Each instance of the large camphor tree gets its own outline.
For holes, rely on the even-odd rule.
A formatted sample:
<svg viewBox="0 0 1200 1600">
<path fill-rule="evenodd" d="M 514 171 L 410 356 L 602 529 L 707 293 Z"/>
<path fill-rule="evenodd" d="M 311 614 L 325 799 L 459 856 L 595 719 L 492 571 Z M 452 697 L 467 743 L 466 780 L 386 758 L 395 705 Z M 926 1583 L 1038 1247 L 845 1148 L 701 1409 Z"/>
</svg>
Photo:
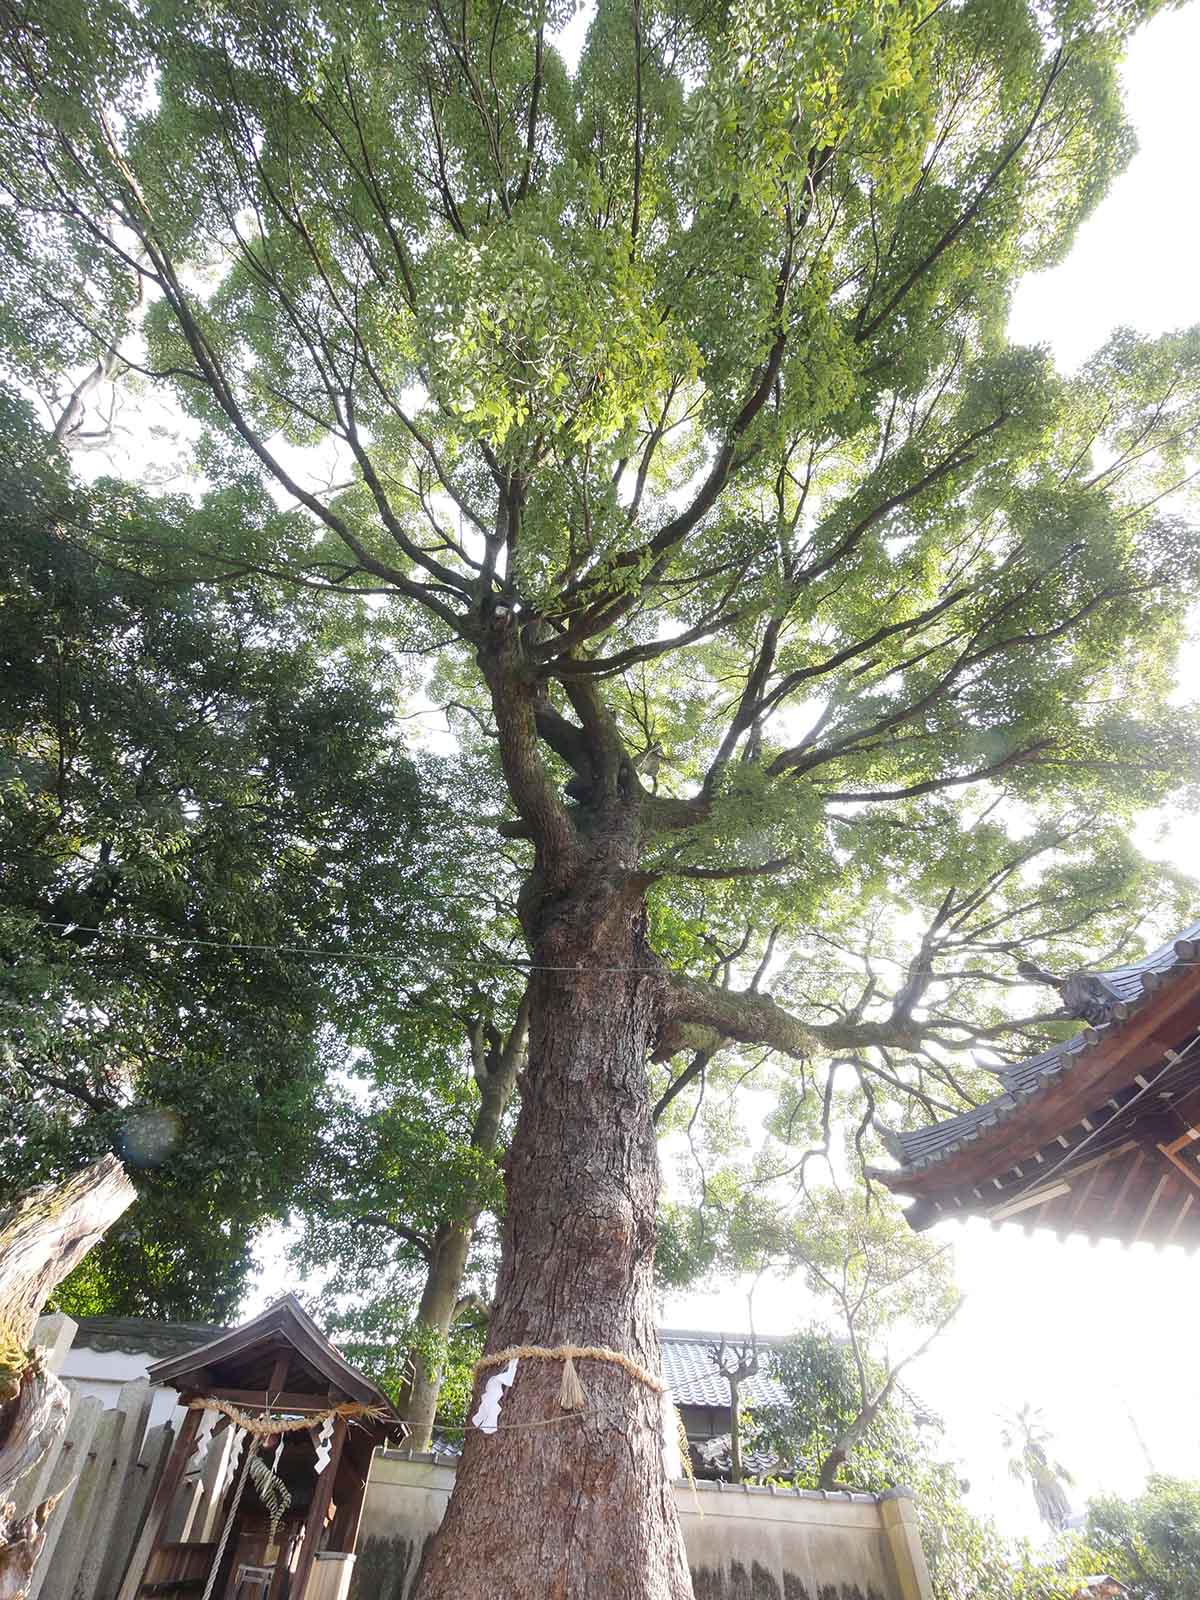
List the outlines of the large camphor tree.
<svg viewBox="0 0 1200 1600">
<path fill-rule="evenodd" d="M 849 1061 L 865 1092 L 888 1099 L 947 1081 L 946 1050 L 1004 1032 L 1012 1016 L 965 1026 L 946 997 L 993 966 L 1010 982 L 1022 934 L 1053 952 L 1085 938 L 1030 874 L 1083 884 L 1089 842 L 1115 861 L 1114 823 L 1177 787 L 1193 762 L 1193 723 L 1163 703 L 1199 553 L 1171 490 L 1187 477 L 1199 410 L 1200 346 L 1192 334 L 1147 344 L 1121 334 L 1073 378 L 1004 339 L 1008 294 L 1021 273 L 1053 262 L 1132 148 L 1115 85 L 1122 38 L 1150 6 L 993 0 L 698 3 L 600 0 L 573 61 L 560 36 L 571 8 L 551 4 L 148 0 L 89 7 L 5 0 L 0 93 L 0 224 L 10 261 L 2 314 L 26 330 L 30 362 L 68 356 L 172 390 L 193 421 L 196 466 L 211 484 L 268 480 L 291 509 L 287 539 L 214 525 L 190 556 L 209 581 L 255 570 L 368 600 L 395 642 L 437 658 L 423 691 L 458 710 L 460 737 L 492 775 L 496 829 L 527 849 L 520 913 L 530 970 L 528 1040 L 488 1345 L 603 1345 L 656 1365 L 652 1279 L 658 1185 L 647 1058 L 687 1071 L 730 1041 L 804 1063 Z M 529 1361 L 508 1396 L 498 1434 L 469 1433 L 448 1515 L 427 1555 L 417 1594 L 680 1600 L 691 1588 L 662 1455 L 659 1398 L 614 1364 L 586 1363 L 584 1414 L 557 1413 L 558 1369 Z M 918 953 L 893 982 L 871 969 L 854 1003 L 781 1004 L 809 992 L 803 971 L 776 983 L 774 959 L 910 890 L 932 914 Z M 748 968 L 733 953 L 706 979 L 704 936 L 739 922 L 761 941 Z"/>
</svg>

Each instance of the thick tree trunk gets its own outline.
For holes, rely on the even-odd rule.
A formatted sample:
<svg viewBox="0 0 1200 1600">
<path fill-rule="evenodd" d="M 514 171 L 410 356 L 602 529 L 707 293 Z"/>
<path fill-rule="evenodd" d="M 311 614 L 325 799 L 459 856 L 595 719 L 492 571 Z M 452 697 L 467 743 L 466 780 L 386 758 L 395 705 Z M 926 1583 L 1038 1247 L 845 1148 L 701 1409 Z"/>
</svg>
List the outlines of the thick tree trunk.
<svg viewBox="0 0 1200 1600">
<path fill-rule="evenodd" d="M 539 940 L 537 963 L 573 971 L 537 971 L 532 982 L 529 1050 L 520 1117 L 508 1163 L 502 1260 L 488 1341 L 489 1352 L 520 1344 L 608 1346 L 658 1372 L 652 1274 L 659 1173 L 644 1068 L 655 1025 L 661 984 L 644 941 L 642 907 L 600 894 L 598 902 L 555 907 L 556 935 Z M 692 1592 L 671 1487 L 664 1472 L 661 1398 L 616 1365 L 582 1360 L 577 1367 L 586 1396 L 582 1412 L 564 1412 L 559 1405 L 562 1365 L 525 1359 L 503 1401 L 498 1431 L 488 1436 L 470 1427 L 445 1522 L 427 1550 L 414 1600 L 685 1600 Z M 562 935 L 570 924 L 588 929 L 577 941 Z"/>
<path fill-rule="evenodd" d="M 442 1226 L 437 1232 L 416 1319 L 420 1326 L 441 1337 L 448 1335 L 452 1324 L 474 1231 L 475 1218 Z M 417 1451 L 428 1451 L 442 1384 L 442 1370 L 438 1363 L 418 1350 L 412 1352 L 413 1378 L 404 1411 L 409 1430 L 408 1446 Z"/>
<path fill-rule="evenodd" d="M 494 1037 L 489 1046 L 482 1023 L 471 1031 L 474 1071 L 481 1099 L 471 1134 L 471 1147 L 490 1158 L 495 1152 L 504 1115 L 512 1095 L 525 1040 L 528 1012 L 527 1000 L 523 998 L 508 1039 Z M 437 1231 L 417 1316 L 418 1324 L 443 1338 L 449 1334 L 459 1303 L 464 1275 L 479 1213 L 473 1210 L 468 1216 L 445 1222 Z M 444 1375 L 437 1362 L 413 1351 L 413 1379 L 405 1410 L 410 1447 L 418 1451 L 428 1450 Z"/>
</svg>

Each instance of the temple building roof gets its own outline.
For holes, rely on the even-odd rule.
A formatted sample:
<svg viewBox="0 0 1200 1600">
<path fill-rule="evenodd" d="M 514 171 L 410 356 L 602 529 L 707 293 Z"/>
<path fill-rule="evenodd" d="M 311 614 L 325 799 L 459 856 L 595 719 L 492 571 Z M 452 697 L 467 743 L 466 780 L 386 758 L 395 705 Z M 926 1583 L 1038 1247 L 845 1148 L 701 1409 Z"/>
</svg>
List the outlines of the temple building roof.
<svg viewBox="0 0 1200 1600">
<path fill-rule="evenodd" d="M 211 1394 L 234 1399 L 281 1390 L 280 1403 L 283 1407 L 298 1399 L 324 1402 L 329 1395 L 379 1408 L 382 1418 L 399 1423 L 399 1416 L 385 1392 L 345 1360 L 302 1308 L 297 1298 L 289 1292 L 251 1320 L 231 1330 L 216 1330 L 216 1336 L 151 1365 L 147 1373 L 152 1382 L 173 1386 L 183 1394 Z M 272 1374 L 282 1369 L 287 1375 L 284 1383 L 272 1382 Z"/>
<path fill-rule="evenodd" d="M 946 1216 L 977 1216 L 1127 1241 L 1200 1245 L 1200 920 L 1141 960 L 1104 972 L 1079 972 L 1058 983 L 1065 1013 L 1087 1023 L 1079 1033 L 1030 1059 L 998 1071 L 1004 1091 L 984 1104 L 926 1127 L 900 1133 L 880 1130 L 897 1167 L 872 1173 L 895 1193 L 915 1198 L 906 1214 L 914 1229 L 925 1229 Z"/>
<path fill-rule="evenodd" d="M 84 1348 L 102 1352 L 142 1353 L 158 1357 L 174 1356 L 205 1344 L 228 1331 L 224 1325 L 165 1321 L 147 1318 L 104 1315 L 80 1318 L 73 1343 L 76 1349 Z"/>
</svg>

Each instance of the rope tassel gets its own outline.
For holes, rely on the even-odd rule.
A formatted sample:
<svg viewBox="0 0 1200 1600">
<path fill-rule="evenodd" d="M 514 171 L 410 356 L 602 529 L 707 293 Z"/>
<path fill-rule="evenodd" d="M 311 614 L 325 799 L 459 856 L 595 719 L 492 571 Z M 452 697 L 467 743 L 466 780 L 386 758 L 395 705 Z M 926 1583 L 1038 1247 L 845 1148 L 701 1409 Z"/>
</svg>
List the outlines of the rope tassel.
<svg viewBox="0 0 1200 1600">
<path fill-rule="evenodd" d="M 586 1397 L 571 1355 L 567 1355 L 563 1362 L 563 1371 L 559 1397 L 560 1408 L 566 1411 L 581 1410 L 585 1407 Z"/>
</svg>

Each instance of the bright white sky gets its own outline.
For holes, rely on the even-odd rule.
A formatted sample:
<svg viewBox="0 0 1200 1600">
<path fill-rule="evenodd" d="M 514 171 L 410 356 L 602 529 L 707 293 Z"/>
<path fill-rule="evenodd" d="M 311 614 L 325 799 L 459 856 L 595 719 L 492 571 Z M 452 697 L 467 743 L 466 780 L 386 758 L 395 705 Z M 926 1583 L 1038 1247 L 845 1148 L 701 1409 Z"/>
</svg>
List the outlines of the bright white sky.
<svg viewBox="0 0 1200 1600">
<path fill-rule="evenodd" d="M 1200 1366 L 1195 1357 L 1200 1323 L 1200 1261 L 1176 1249 L 1156 1254 L 1149 1246 L 1096 1245 L 973 1222 L 945 1225 L 967 1302 L 954 1327 L 908 1374 L 913 1388 L 944 1414 L 979 1510 L 989 1511 L 1011 1532 L 1037 1533 L 1031 1496 L 1008 1476 L 1000 1441 L 999 1415 L 1028 1401 L 1041 1408 L 1059 1443 L 1059 1455 L 1075 1475 L 1078 1502 L 1099 1491 L 1136 1494 L 1147 1468 L 1200 1479 Z M 1074 367 L 1122 323 L 1150 335 L 1200 321 L 1200 188 L 1195 171 L 1200 154 L 1200 4 L 1157 18 L 1133 44 L 1124 74 L 1129 113 L 1138 133 L 1139 154 L 1078 237 L 1074 250 L 1060 267 L 1027 282 L 1018 293 L 1010 325 L 1014 340 L 1050 344 L 1061 367 Z M 739 1285 L 720 1292 L 674 1297 L 666 1303 L 666 1325 L 733 1330 L 746 1327 L 745 1288 Z M 1192 820 L 1148 818 L 1138 843 L 1200 877 L 1200 831 Z M 799 1285 L 762 1283 L 754 1295 L 754 1320 L 759 1333 L 788 1333 L 807 1318 Z"/>
</svg>

